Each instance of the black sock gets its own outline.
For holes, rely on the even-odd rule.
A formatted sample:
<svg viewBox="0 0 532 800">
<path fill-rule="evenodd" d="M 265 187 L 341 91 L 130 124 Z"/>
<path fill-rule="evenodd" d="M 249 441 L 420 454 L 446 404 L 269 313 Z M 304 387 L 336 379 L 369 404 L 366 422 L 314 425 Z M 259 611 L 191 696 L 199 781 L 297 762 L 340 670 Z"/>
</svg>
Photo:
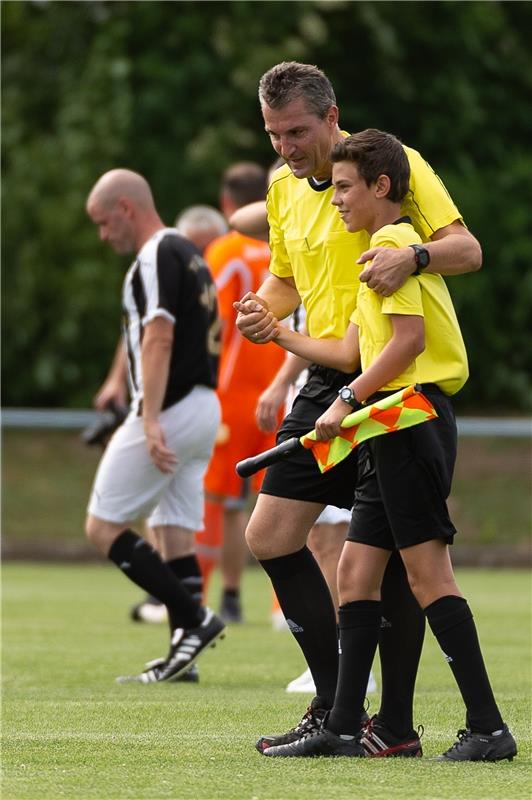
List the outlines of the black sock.
<svg viewBox="0 0 532 800">
<path fill-rule="evenodd" d="M 465 599 L 457 596 L 444 596 L 429 605 L 425 610 L 429 624 L 450 666 L 466 706 L 468 723 L 472 731 L 478 733 L 491 733 L 503 727 L 503 721 L 495 701 L 483 659 L 472 613 Z"/>
<path fill-rule="evenodd" d="M 202 622 L 203 613 L 198 603 L 193 600 L 191 596 L 149 543 L 130 530 L 125 530 L 115 540 L 110 548 L 108 556 L 130 580 L 158 599 L 167 607 L 171 628 L 194 628 Z"/>
<path fill-rule="evenodd" d="M 379 637 L 381 606 L 379 601 L 362 600 L 348 603 L 339 608 L 338 620 L 340 648 L 338 682 L 334 704 L 326 723 L 327 728 L 338 735 L 343 734 L 355 735 L 361 728 L 361 711 L 366 693 L 368 680 Z"/>
<path fill-rule="evenodd" d="M 196 554 L 192 554 L 187 556 L 176 558 L 166 562 L 167 565 L 198 604 L 202 605 L 203 589 L 203 580 Z"/>
<path fill-rule="evenodd" d="M 223 591 L 223 595 L 226 597 L 230 597 L 236 599 L 240 598 L 240 589 L 236 588 L 224 588 Z"/>
<path fill-rule="evenodd" d="M 301 648 L 312 674 L 321 708 L 332 708 L 337 679 L 338 661 L 338 648 L 335 609 L 327 584 L 320 569 L 311 552 L 306 546 L 299 551 L 285 556 L 259 561 L 269 576 L 290 630 Z"/>
<path fill-rule="evenodd" d="M 385 571 L 381 591 L 381 610 L 382 618 L 379 639 L 379 652 L 381 667 L 382 690 L 379 717 L 394 734 L 400 738 L 409 736 L 413 728 L 413 704 L 416 678 L 424 639 L 425 627 L 425 616 L 410 589 L 405 569 L 399 553 L 392 553 Z"/>
</svg>

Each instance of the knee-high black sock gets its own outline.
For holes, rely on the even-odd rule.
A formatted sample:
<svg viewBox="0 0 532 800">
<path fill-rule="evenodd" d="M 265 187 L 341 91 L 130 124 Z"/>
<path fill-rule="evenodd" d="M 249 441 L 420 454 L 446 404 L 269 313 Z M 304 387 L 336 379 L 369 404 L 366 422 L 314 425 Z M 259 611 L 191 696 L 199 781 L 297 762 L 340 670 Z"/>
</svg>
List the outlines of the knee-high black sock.
<svg viewBox="0 0 532 800">
<path fill-rule="evenodd" d="M 423 645 L 425 629 L 425 616 L 410 589 L 405 569 L 399 553 L 393 553 L 390 558 L 384 575 L 381 591 L 381 609 L 382 619 L 379 640 L 379 650 L 382 678 L 382 692 L 379 716 L 398 737 L 406 736 L 413 730 L 413 703 L 416 678 Z"/>
<path fill-rule="evenodd" d="M 171 628 L 193 628 L 200 624 L 203 616 L 200 606 L 193 599 L 185 588 L 159 556 L 149 543 L 130 530 L 125 530 L 115 540 L 110 549 L 108 556 L 130 580 L 161 601 L 167 607 Z"/>
<path fill-rule="evenodd" d="M 203 587 L 203 580 L 196 554 L 192 554 L 187 556 L 176 558 L 166 562 L 167 565 L 188 591 L 193 598 L 198 604 L 202 605 Z"/>
<path fill-rule="evenodd" d="M 429 624 L 449 664 L 459 688 L 467 710 L 467 717 L 471 730 L 478 733 L 491 733 L 503 727 L 503 721 L 495 701 L 483 659 L 473 616 L 466 600 L 457 596 L 444 596 L 429 605 L 425 610 Z"/>
<path fill-rule="evenodd" d="M 300 551 L 284 556 L 260 561 L 261 565 L 270 577 L 272 584 L 289 627 L 303 653 L 311 671 L 319 700 L 316 704 L 323 708 L 332 708 L 337 681 L 338 659 L 338 648 L 335 609 L 328 587 L 319 566 L 308 548 L 304 547 Z"/>
<path fill-rule="evenodd" d="M 360 730 L 361 716 L 369 675 L 377 646 L 379 636 L 381 605 L 379 601 L 362 600 L 348 603 L 339 608 L 338 621 L 340 647 L 338 684 L 334 704 L 326 723 L 326 728 L 339 735 L 343 734 L 354 735 Z"/>
</svg>

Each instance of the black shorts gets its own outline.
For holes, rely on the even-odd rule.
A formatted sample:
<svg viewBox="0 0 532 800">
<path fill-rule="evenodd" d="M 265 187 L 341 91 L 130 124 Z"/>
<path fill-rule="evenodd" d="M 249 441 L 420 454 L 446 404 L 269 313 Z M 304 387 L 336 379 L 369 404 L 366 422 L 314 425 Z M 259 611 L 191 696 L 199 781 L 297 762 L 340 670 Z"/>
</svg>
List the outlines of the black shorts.
<svg viewBox="0 0 532 800">
<path fill-rule="evenodd" d="M 388 550 L 400 549 L 438 538 L 452 544 L 456 530 L 449 516 L 446 500 L 450 492 L 456 455 L 457 435 L 455 418 L 450 399 L 434 386 L 423 390 L 436 409 L 438 418 L 410 428 L 369 440 L 359 447 L 359 479 L 347 540 L 375 546 Z"/>
<path fill-rule="evenodd" d="M 268 468 L 261 489 L 261 493 L 274 496 L 319 503 L 350 509 L 353 505 L 355 488 L 357 480 L 357 453 L 355 449 L 344 461 L 322 475 L 311 451 L 301 448 L 294 455 L 275 464 Z M 292 410 L 284 420 L 277 434 L 277 444 L 295 436 L 300 437 L 313 429 L 316 421 L 337 397 L 338 389 L 351 382 L 357 373 L 347 374 L 315 365 L 309 367 L 309 379 L 295 400 Z"/>
</svg>

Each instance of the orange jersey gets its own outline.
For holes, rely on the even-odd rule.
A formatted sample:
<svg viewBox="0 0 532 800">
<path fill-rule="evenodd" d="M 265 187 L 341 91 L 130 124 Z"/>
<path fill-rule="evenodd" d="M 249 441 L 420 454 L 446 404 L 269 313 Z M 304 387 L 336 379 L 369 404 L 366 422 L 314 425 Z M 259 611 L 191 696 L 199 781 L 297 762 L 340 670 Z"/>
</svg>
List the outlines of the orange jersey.
<svg viewBox="0 0 532 800">
<path fill-rule="evenodd" d="M 284 361 L 284 351 L 274 344 L 256 345 L 244 338 L 235 325 L 237 313 L 231 305 L 249 291 L 256 292 L 269 274 L 270 253 L 268 244 L 233 231 L 215 240 L 206 250 L 205 257 L 215 281 L 218 294 L 219 314 L 222 321 L 222 347 L 219 376 L 218 393 L 223 407 L 226 396 L 238 402 L 238 398 L 244 394 L 252 394 L 257 398 L 269 384 Z"/>
<path fill-rule="evenodd" d="M 257 427 L 255 411 L 259 396 L 271 382 L 284 361 L 284 350 L 272 343 L 257 346 L 240 335 L 235 323 L 237 314 L 232 304 L 249 291 L 256 292 L 269 273 L 270 252 L 268 244 L 242 235 L 236 232 L 231 232 L 213 241 L 204 254 L 217 286 L 219 313 L 222 323 L 222 340 L 218 392 L 222 408 L 222 424 L 219 437 L 205 479 L 205 488 L 210 494 L 238 497 L 242 490 L 242 481 L 234 471 L 237 461 L 274 446 L 275 434 L 263 434 Z M 252 481 L 253 488 L 258 492 L 263 475 L 261 471 Z"/>
</svg>

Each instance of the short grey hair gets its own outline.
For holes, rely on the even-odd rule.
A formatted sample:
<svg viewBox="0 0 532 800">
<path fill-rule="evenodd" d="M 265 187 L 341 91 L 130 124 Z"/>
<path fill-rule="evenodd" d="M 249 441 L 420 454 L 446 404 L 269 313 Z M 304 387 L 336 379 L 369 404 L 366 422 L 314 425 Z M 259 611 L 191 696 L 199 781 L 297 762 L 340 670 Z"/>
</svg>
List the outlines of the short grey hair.
<svg viewBox="0 0 532 800">
<path fill-rule="evenodd" d="M 228 230 L 228 225 L 225 218 L 222 213 L 213 207 L 206 205 L 195 205 L 187 208 L 178 215 L 175 221 L 175 226 L 179 233 L 189 239 L 191 231 L 199 232 L 216 231 L 216 236 L 223 236 Z"/>
<path fill-rule="evenodd" d="M 323 119 L 331 106 L 336 105 L 336 98 L 332 85 L 326 75 L 317 66 L 295 62 L 283 62 L 274 66 L 263 75 L 259 83 L 259 102 L 273 109 L 279 109 L 301 96 L 304 99 L 309 110 Z"/>
</svg>

